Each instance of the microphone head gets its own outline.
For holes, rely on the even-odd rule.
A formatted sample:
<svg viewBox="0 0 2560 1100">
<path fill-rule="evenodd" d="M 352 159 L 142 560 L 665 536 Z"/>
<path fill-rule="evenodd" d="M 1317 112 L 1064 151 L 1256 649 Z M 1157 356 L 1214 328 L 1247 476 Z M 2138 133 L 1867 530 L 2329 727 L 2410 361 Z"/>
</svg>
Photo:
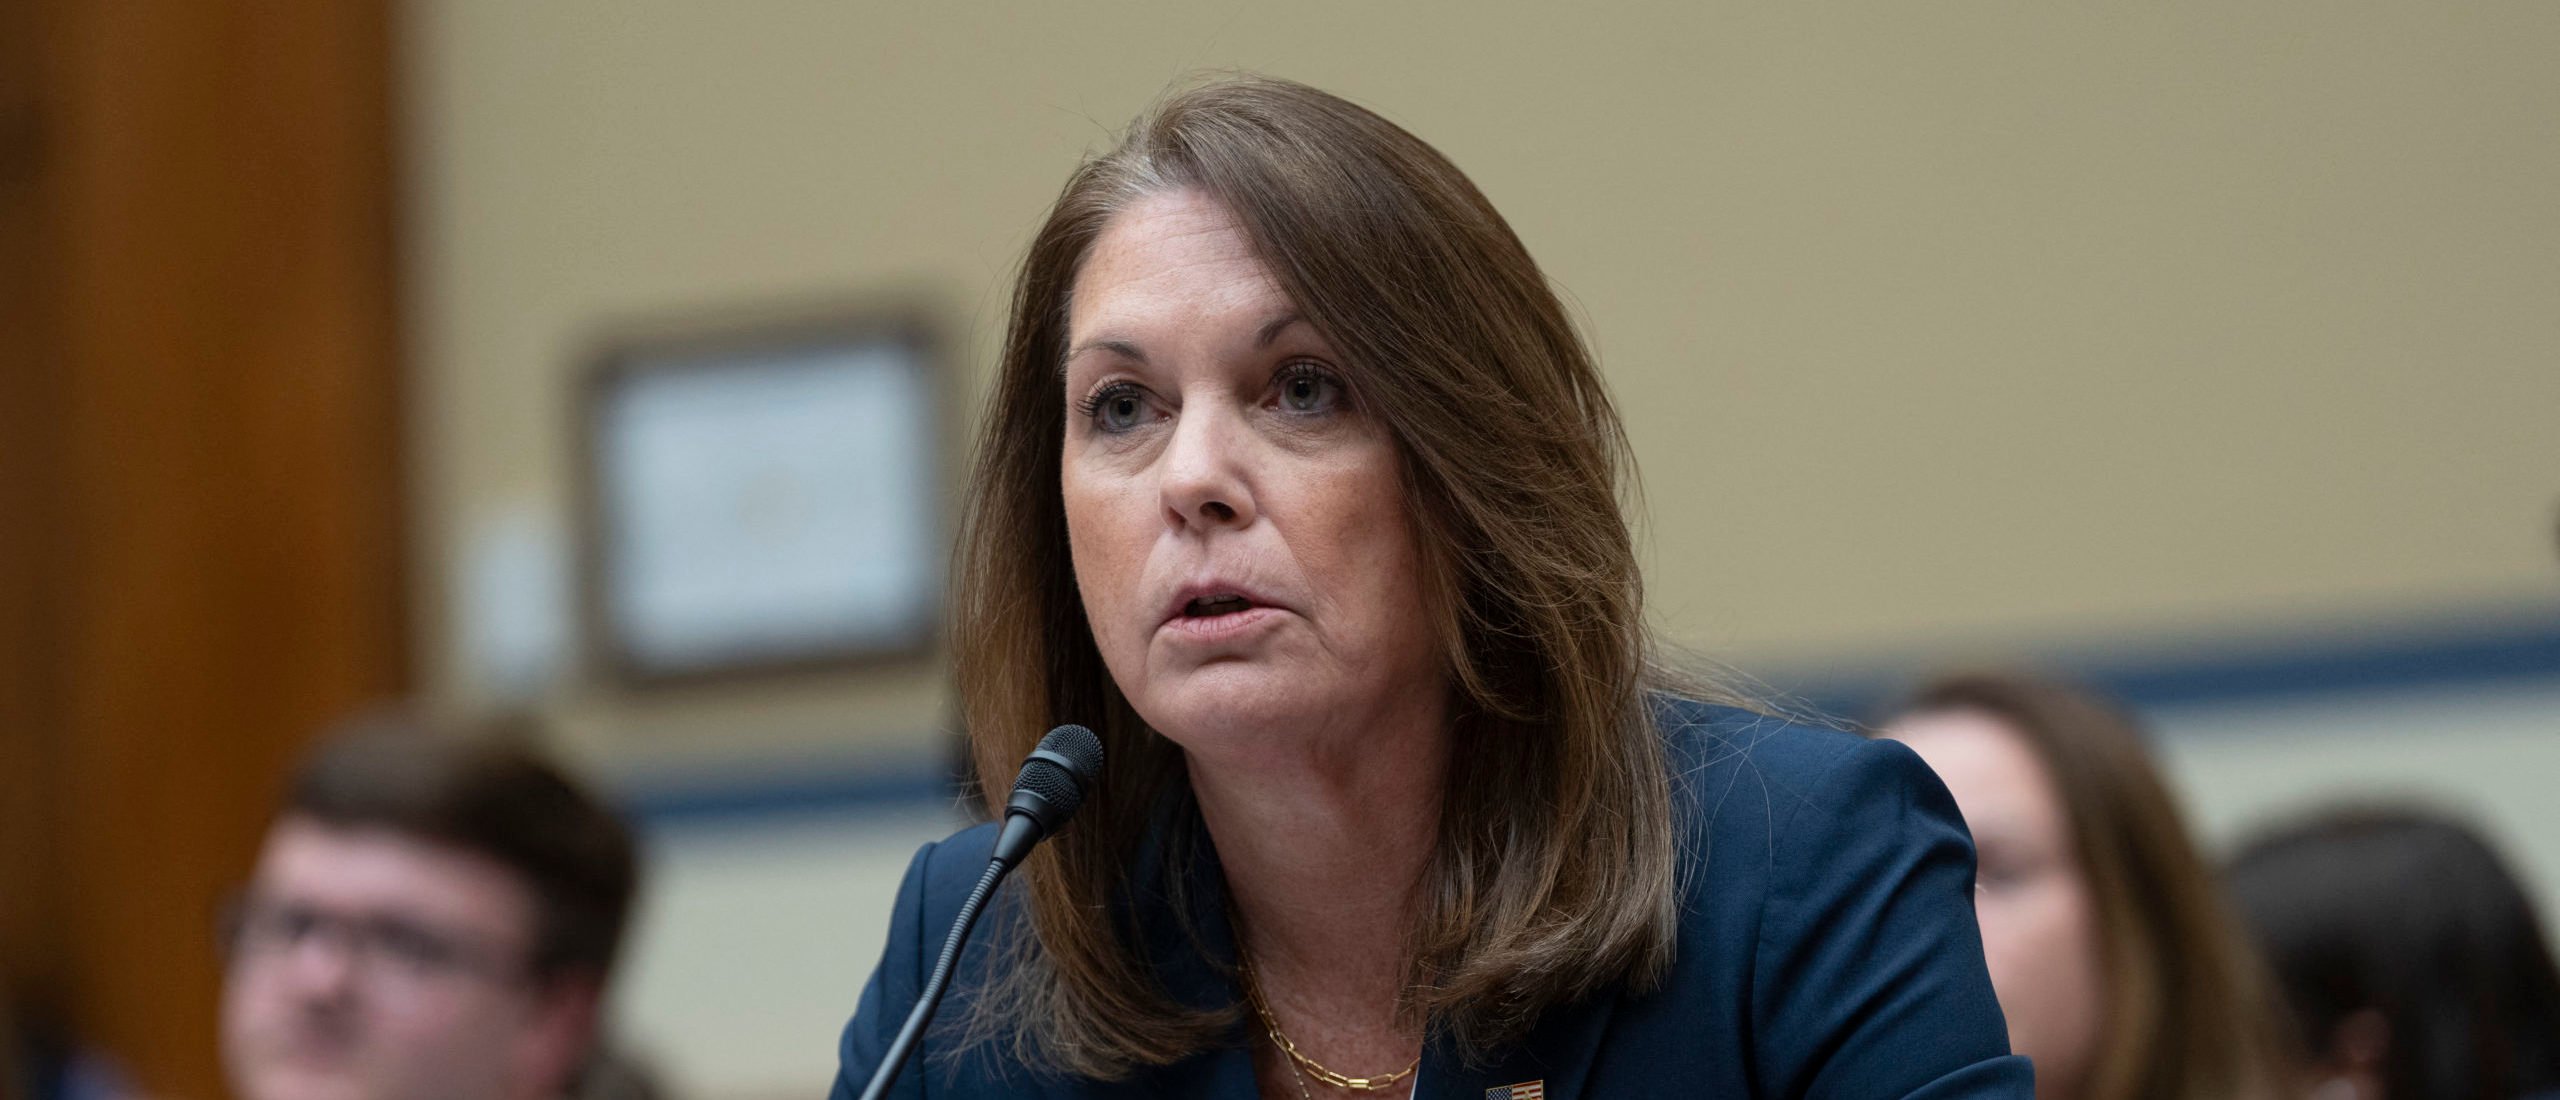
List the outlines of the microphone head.
<svg viewBox="0 0 2560 1100">
<path fill-rule="evenodd" d="M 1080 781 L 1089 784 L 1099 780 L 1103 764 L 1103 746 L 1097 735 L 1087 727 L 1077 724 L 1065 724 L 1055 728 L 1043 737 L 1035 750 L 1053 753 L 1060 757 Z"/>
<path fill-rule="evenodd" d="M 1019 771 L 1007 811 L 1032 816 L 1045 834 L 1056 831 L 1081 805 L 1089 787 L 1100 778 L 1104 754 L 1099 738 L 1083 725 L 1060 725 L 1045 735 Z"/>
</svg>

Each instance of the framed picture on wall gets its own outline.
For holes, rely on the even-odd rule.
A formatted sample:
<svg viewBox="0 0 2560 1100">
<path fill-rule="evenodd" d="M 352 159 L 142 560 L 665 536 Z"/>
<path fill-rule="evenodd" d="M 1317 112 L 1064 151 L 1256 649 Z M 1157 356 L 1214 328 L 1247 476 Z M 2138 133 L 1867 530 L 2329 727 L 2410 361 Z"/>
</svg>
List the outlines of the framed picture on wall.
<svg viewBox="0 0 2560 1100">
<path fill-rule="evenodd" d="M 591 652 L 608 675 L 628 685 L 654 685 L 909 661 L 929 652 L 942 614 L 944 555 L 940 458 L 945 448 L 936 339 L 919 313 L 882 312 L 628 342 L 611 348 L 590 373 L 581 402 L 584 474 L 582 611 Z"/>
</svg>

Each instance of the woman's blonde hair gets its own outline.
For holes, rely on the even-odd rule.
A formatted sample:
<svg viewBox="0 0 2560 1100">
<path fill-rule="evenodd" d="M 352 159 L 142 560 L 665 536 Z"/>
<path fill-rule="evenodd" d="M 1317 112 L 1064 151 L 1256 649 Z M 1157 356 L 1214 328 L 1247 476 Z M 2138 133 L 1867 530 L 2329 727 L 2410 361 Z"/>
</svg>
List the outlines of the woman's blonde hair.
<svg viewBox="0 0 2560 1100">
<path fill-rule="evenodd" d="M 2240 931 L 2211 866 L 2201 857 L 2133 719 L 2088 692 L 2036 677 L 1988 670 L 1944 676 L 1915 693 L 1898 715 L 1963 712 L 1989 716 L 2021 736 L 2048 775 L 2068 821 L 2071 847 L 2092 898 L 2106 991 L 2100 1044 L 2078 1100 L 2272 1100 L 2281 1093 L 2286 1056 L 2264 967 Z"/>
<path fill-rule="evenodd" d="M 1011 1037 L 1026 1060 L 1101 1079 L 1176 1061 L 1228 1038 L 1237 1006 L 1181 1004 L 1155 979 L 1130 912 L 1136 898 L 1179 899 L 1181 869 L 1204 845 L 1178 748 L 1147 729 L 1116 688 L 1094 646 L 1071 567 L 1060 485 L 1067 305 L 1081 263 L 1108 221 L 1141 197 L 1184 189 L 1221 203 L 1297 307 L 1340 355 L 1361 403 L 1395 438 L 1452 699 L 1456 743 L 1401 1010 L 1477 1055 L 1521 1036 L 1543 1010 L 1625 982 L 1644 989 L 1667 969 L 1677 928 L 1678 849 L 1666 760 L 1644 702 L 1646 643 L 1635 554 L 1618 496 L 1626 449 L 1620 422 L 1587 350 L 1521 241 L 1463 174 L 1433 148 L 1372 112 L 1300 83 L 1233 77 L 1167 96 L 1073 174 L 1029 247 L 981 434 L 956 557 L 956 683 L 979 780 L 993 810 L 1024 754 L 1053 723 L 1079 721 L 1101 733 L 1109 760 L 1100 795 L 1023 869 L 1028 930 L 978 1002 L 982 1031 Z M 1166 853 L 1167 882 L 1129 881 L 1147 848 Z"/>
</svg>

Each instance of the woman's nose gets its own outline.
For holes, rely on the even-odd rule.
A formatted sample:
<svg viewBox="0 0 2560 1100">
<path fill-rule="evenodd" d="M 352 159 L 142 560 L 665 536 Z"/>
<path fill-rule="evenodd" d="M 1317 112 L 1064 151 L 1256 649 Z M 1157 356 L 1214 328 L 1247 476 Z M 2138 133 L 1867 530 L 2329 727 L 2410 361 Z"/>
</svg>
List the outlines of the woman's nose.
<svg viewBox="0 0 2560 1100">
<path fill-rule="evenodd" d="M 1161 493 L 1169 522 L 1178 527 L 1240 527 L 1252 522 L 1254 511 L 1247 470 L 1249 443 L 1248 429 L 1236 410 L 1195 406 L 1182 413 L 1159 463 Z"/>
</svg>

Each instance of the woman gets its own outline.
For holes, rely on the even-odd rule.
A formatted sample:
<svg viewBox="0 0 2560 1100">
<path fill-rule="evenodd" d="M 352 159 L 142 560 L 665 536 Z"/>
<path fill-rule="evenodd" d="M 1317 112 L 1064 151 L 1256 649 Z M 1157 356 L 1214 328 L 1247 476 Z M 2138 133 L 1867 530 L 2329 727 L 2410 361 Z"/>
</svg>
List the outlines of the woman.
<svg viewBox="0 0 2560 1100">
<path fill-rule="evenodd" d="M 2274 1096 L 2281 1075 L 2277 1035 L 2265 1022 L 2264 983 L 2131 720 L 2089 695 L 2054 683 L 2015 675 L 1971 674 L 1940 679 L 1917 692 L 1882 732 L 1914 749 L 1949 787 L 1970 828 L 1980 856 L 1978 912 L 1992 980 L 2009 1023 L 2011 1048 L 2035 1062 L 2038 1100 L 2219 1100 Z"/>
<path fill-rule="evenodd" d="M 2560 974 L 2532 903 L 2496 851 L 2472 828 L 2436 812 L 2409 808 L 2333 809 L 2263 835 L 2241 849 L 2226 873 L 2232 896 L 2278 978 L 2293 1029 L 2307 1055 L 2311 1094 L 2323 1100 L 2504 1100 L 2560 1098 Z"/>
<path fill-rule="evenodd" d="M 1537 268 L 1486 200 L 1437 151 L 1369 112 L 1300 84 L 1245 78 L 1171 96 L 1073 176 L 1029 248 L 985 426 L 957 563 L 956 683 L 985 789 L 1002 793 L 1024 753 L 1052 723 L 1077 720 L 1102 733 L 1108 770 L 1081 817 L 1026 862 L 961 960 L 952 997 L 898 1086 L 909 1096 L 1597 1095 L 2024 1097 L 2028 1069 L 2007 1053 L 1969 908 L 1970 850 L 1945 793 L 1907 751 L 1658 695 L 1648 674 L 1633 548 L 1616 500 L 1624 440 L 1595 368 Z M 844 1036 L 838 1096 L 855 1094 L 910 1008 L 944 930 L 992 845 L 981 828 L 919 852 L 899 897 L 888 948 Z"/>
</svg>

